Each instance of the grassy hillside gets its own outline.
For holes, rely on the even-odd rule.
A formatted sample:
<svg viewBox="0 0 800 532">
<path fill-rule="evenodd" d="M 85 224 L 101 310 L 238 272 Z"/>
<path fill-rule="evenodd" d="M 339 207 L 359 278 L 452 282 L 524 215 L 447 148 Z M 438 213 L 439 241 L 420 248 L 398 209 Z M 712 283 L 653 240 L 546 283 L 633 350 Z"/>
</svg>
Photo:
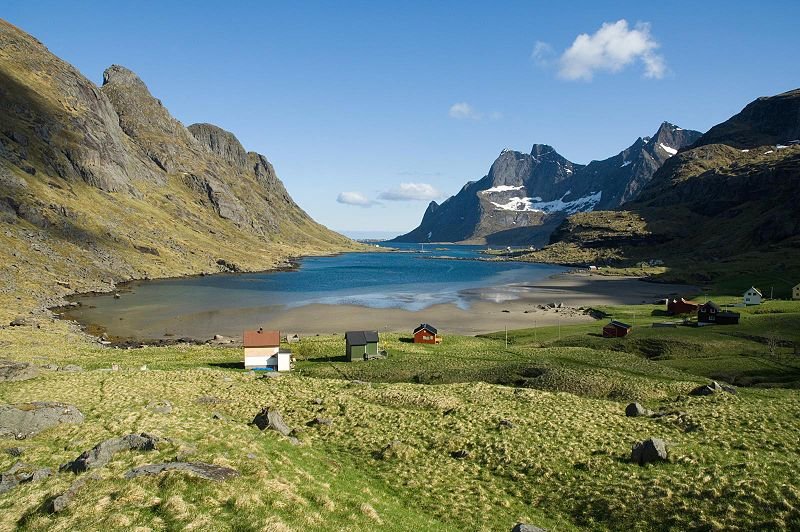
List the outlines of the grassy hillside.
<svg viewBox="0 0 800 532">
<path fill-rule="evenodd" d="M 77 405 L 87 417 L 82 425 L 64 425 L 23 441 L 2 441 L 0 448 L 21 447 L 24 461 L 54 468 L 106 438 L 143 430 L 172 439 L 156 451 L 120 453 L 80 492 L 70 509 L 53 517 L 41 509 L 44 501 L 66 489 L 75 476 L 65 472 L 0 495 L 0 527 L 34 529 L 133 527 L 269 529 L 508 530 L 520 519 L 556 530 L 623 528 L 725 529 L 788 528 L 800 527 L 800 455 L 796 435 L 800 427 L 800 401 L 795 390 L 800 374 L 797 354 L 800 302 L 772 302 L 745 310 L 740 327 L 650 329 L 649 322 L 664 320 L 657 306 L 643 305 L 597 309 L 637 324 L 631 338 L 608 340 L 597 337 L 601 323 L 509 332 L 508 348 L 503 332 L 478 338 L 448 336 L 438 347 L 412 345 L 404 335 L 381 334 L 388 359 L 361 363 L 340 362 L 344 342 L 338 337 L 307 337 L 292 346 L 299 360 L 294 373 L 265 380 L 240 369 L 239 348 L 183 345 L 164 348 L 114 349 L 88 343 L 66 322 L 49 323 L 30 335 L 31 327 L 0 328 L 2 355 L 39 364 L 82 364 L 83 373 L 43 370 L 38 378 L 0 386 L 0 403 L 58 399 Z M 234 467 L 242 476 L 219 484 L 179 473 L 125 481 L 123 472 L 138 465 L 177 458 Z M 247 423 L 265 405 L 277 406 L 302 443 L 296 447 L 275 432 L 261 433 Z M 653 436 L 669 441 L 669 461 L 644 468 L 627 461 L 633 442 Z M 708 376 L 739 384 L 738 393 L 692 398 L 687 392 Z M 632 399 L 666 415 L 656 418 L 626 418 L 623 407 Z M 170 400 L 174 411 L 162 415 L 147 408 L 152 400 Z M 0 452 L 0 471 L 9 468 L 17 459 Z M 313 424 L 316 417 L 331 424 Z"/>
</svg>

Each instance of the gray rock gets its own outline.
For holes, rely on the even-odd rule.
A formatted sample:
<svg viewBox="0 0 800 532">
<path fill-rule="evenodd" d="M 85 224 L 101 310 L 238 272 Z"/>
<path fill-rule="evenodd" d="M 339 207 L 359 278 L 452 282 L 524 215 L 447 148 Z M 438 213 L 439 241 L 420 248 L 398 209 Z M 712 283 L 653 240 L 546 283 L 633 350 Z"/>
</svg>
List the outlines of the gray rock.
<svg viewBox="0 0 800 532">
<path fill-rule="evenodd" d="M 17 362 L 9 360 L 0 360 L 0 382 L 20 381 L 35 378 L 38 374 L 38 370 L 33 364 L 22 362 Z"/>
<path fill-rule="evenodd" d="M 285 423 L 279 411 L 272 407 L 264 407 L 253 419 L 252 424 L 262 431 L 269 429 L 278 432 L 289 439 L 294 444 L 298 444 L 299 440 L 292 436 L 293 429 Z"/>
<path fill-rule="evenodd" d="M 712 395 L 719 392 L 723 391 L 723 387 L 719 385 L 716 381 L 712 381 L 710 384 L 698 386 L 689 392 L 689 395 L 696 396 L 705 396 Z"/>
<path fill-rule="evenodd" d="M 81 477 L 74 481 L 66 491 L 60 495 L 50 500 L 46 505 L 47 509 L 50 513 L 59 513 L 68 507 L 77 494 L 89 480 L 96 480 L 100 478 L 99 475 L 95 473 L 96 474 Z"/>
<path fill-rule="evenodd" d="M 169 401 L 165 400 L 154 400 L 147 404 L 147 409 L 155 413 L 164 414 L 168 414 L 172 413 L 173 409 L 172 405 Z"/>
<path fill-rule="evenodd" d="M 84 419 L 83 414 L 74 406 L 62 403 L 52 402 L 34 402 L 14 405 L 0 405 L 0 437 L 13 437 L 21 439 L 35 435 L 44 430 L 63 423 L 81 423 Z"/>
<path fill-rule="evenodd" d="M 631 460 L 637 464 L 642 465 L 653 462 L 667 460 L 668 456 L 666 444 L 663 440 L 656 438 L 650 438 L 650 439 L 637 443 L 632 447 Z"/>
<path fill-rule="evenodd" d="M 648 417 L 653 415 L 652 411 L 643 407 L 642 405 L 637 402 L 628 404 L 625 410 L 626 417 Z"/>
<path fill-rule="evenodd" d="M 29 465 L 22 462 L 18 462 L 6 471 L 0 474 L 0 494 L 4 493 L 14 488 L 20 484 L 38 481 L 51 475 L 52 471 L 48 468 L 41 468 L 37 469 Z"/>
<path fill-rule="evenodd" d="M 200 462 L 168 462 L 141 466 L 132 469 L 126 473 L 125 478 L 130 479 L 145 475 L 157 475 L 164 472 L 171 471 L 185 471 L 209 480 L 222 481 L 239 476 L 239 472 L 234 469 Z"/>
<path fill-rule="evenodd" d="M 512 532 L 547 532 L 547 530 L 530 524 L 524 523 L 518 523 L 512 528 Z"/>
<path fill-rule="evenodd" d="M 138 451 L 148 451 L 157 449 L 158 445 L 162 440 L 155 436 L 145 433 L 139 434 L 129 434 L 125 436 L 106 440 L 98 444 L 91 449 L 84 452 L 73 461 L 62 465 L 60 471 L 71 471 L 77 474 L 88 470 L 102 467 L 108 463 L 116 453 L 133 450 Z"/>
</svg>

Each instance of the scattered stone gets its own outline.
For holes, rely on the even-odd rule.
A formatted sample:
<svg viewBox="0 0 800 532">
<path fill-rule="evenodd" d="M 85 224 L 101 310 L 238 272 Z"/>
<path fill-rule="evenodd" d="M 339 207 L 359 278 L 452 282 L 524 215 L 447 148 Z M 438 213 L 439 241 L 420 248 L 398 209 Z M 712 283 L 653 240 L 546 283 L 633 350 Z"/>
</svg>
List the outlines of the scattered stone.
<svg viewBox="0 0 800 532">
<path fill-rule="evenodd" d="M 723 390 L 722 386 L 719 385 L 716 381 L 712 381 L 710 384 L 698 386 L 689 392 L 689 395 L 696 396 L 705 396 L 712 395 Z"/>
<path fill-rule="evenodd" d="M 67 490 L 59 496 L 55 497 L 47 503 L 47 510 L 51 513 L 59 513 L 68 507 L 77 494 L 89 480 L 96 480 L 100 478 L 98 474 L 94 474 L 79 478 L 73 482 Z"/>
<path fill-rule="evenodd" d="M 91 469 L 102 467 L 108 463 L 116 453 L 130 450 L 143 451 L 149 451 L 157 448 L 161 438 L 145 433 L 139 434 L 131 434 L 121 437 L 108 439 L 98 444 L 90 450 L 84 452 L 73 461 L 62 465 L 60 471 L 71 471 L 76 474 L 84 472 Z"/>
<path fill-rule="evenodd" d="M 38 370 L 33 364 L 22 362 L 17 362 L 9 360 L 0 360 L 0 382 L 22 381 L 34 378 L 38 375 Z"/>
<path fill-rule="evenodd" d="M 315 418 L 308 422 L 307 425 L 310 426 L 320 425 L 329 426 L 332 424 L 332 420 L 328 418 L 319 417 L 315 417 Z"/>
<path fill-rule="evenodd" d="M 515 428 L 515 427 L 514 423 L 507 419 L 501 419 L 498 424 L 499 428 L 502 429 L 511 429 Z"/>
<path fill-rule="evenodd" d="M 665 442 L 661 439 L 655 438 L 650 439 L 637 443 L 632 448 L 631 460 L 639 465 L 643 465 L 652 462 L 666 460 L 668 456 Z"/>
<path fill-rule="evenodd" d="M 82 367 L 77 365 L 70 364 L 59 368 L 59 371 L 70 372 L 80 372 L 84 371 Z"/>
<path fill-rule="evenodd" d="M 645 408 L 637 402 L 628 404 L 625 410 L 625 415 L 628 417 L 651 417 L 654 413 L 650 410 Z"/>
<path fill-rule="evenodd" d="M 32 466 L 22 462 L 18 462 L 6 471 L 0 474 L 0 494 L 4 493 L 14 488 L 20 484 L 37 481 L 49 476 L 53 473 L 50 468 L 44 468 L 36 469 Z"/>
<path fill-rule="evenodd" d="M 222 481 L 239 476 L 239 472 L 231 468 L 225 467 L 199 462 L 176 462 L 178 461 L 140 466 L 130 470 L 126 473 L 125 478 L 130 479 L 145 475 L 157 475 L 164 472 L 171 471 L 183 471 L 188 472 L 209 480 Z"/>
<path fill-rule="evenodd" d="M 13 437 L 17 439 L 22 439 L 35 435 L 44 430 L 63 423 L 81 423 L 84 419 L 83 415 L 75 406 L 56 402 L 34 402 L 12 405 L 0 405 L 0 437 Z"/>
<path fill-rule="evenodd" d="M 171 403 L 166 400 L 153 400 L 147 405 L 147 409 L 155 413 L 164 414 L 168 414 L 172 413 L 173 408 Z"/>
<path fill-rule="evenodd" d="M 23 316 L 18 316 L 12 320 L 9 325 L 13 327 L 25 326 L 29 326 L 34 325 L 34 321 L 30 318 Z"/>
<path fill-rule="evenodd" d="M 296 437 L 292 436 L 293 430 L 284 422 L 280 413 L 277 409 L 270 407 L 264 407 L 253 419 L 252 424 L 262 431 L 269 429 L 276 431 L 288 438 L 295 445 L 300 444 Z"/>
<path fill-rule="evenodd" d="M 518 523 L 513 527 L 512 532 L 547 532 L 547 530 L 530 524 L 524 523 Z"/>
<path fill-rule="evenodd" d="M 470 454 L 468 450 L 462 449 L 458 450 L 457 450 L 450 453 L 451 457 L 458 459 L 464 459 L 469 458 Z"/>
<path fill-rule="evenodd" d="M 19 457 L 23 455 L 24 454 L 24 450 L 22 448 L 18 447 L 11 447 L 9 448 L 3 449 L 5 453 L 13 457 Z"/>
</svg>

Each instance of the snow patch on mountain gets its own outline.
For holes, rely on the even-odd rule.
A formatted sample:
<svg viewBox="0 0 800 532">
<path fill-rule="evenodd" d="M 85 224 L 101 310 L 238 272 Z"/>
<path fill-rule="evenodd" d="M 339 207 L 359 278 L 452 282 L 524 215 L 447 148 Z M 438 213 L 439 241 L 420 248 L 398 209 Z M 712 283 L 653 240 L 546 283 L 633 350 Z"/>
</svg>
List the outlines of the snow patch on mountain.
<svg viewBox="0 0 800 532">
<path fill-rule="evenodd" d="M 662 143 L 659 143 L 659 145 L 663 150 L 671 155 L 673 155 L 677 154 L 677 150 L 666 145 Z"/>
<path fill-rule="evenodd" d="M 523 186 L 500 185 L 485 190 L 480 192 L 484 194 L 503 192 L 515 190 L 519 190 L 523 188 Z"/>
<path fill-rule="evenodd" d="M 564 198 L 571 192 L 567 191 L 560 199 L 545 202 L 539 197 L 513 197 L 504 203 L 491 202 L 498 210 L 542 212 L 547 214 L 555 212 L 565 212 L 569 214 L 593 210 L 602 198 L 602 191 L 593 193 L 578 199 L 564 202 Z"/>
</svg>

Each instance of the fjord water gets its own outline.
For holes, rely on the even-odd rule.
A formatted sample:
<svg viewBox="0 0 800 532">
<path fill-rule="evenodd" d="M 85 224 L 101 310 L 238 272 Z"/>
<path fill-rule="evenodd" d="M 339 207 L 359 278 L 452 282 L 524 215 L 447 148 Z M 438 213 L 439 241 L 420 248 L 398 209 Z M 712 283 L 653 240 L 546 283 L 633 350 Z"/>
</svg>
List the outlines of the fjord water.
<svg viewBox="0 0 800 532">
<path fill-rule="evenodd" d="M 83 304 L 68 316 L 82 323 L 101 326 L 111 335 L 150 338 L 163 336 L 172 326 L 180 336 L 180 323 L 203 323 L 209 335 L 230 326 L 238 313 L 242 320 L 241 327 L 254 326 L 249 321 L 255 313 L 268 317 L 290 308 L 313 304 L 348 305 L 375 308 L 394 308 L 417 311 L 433 305 L 449 303 L 466 310 L 477 300 L 501 301 L 509 295 L 501 288 L 509 285 L 536 281 L 564 271 L 563 267 L 549 265 L 471 260 L 478 258 L 483 246 L 428 245 L 422 254 L 419 244 L 387 244 L 406 252 L 350 253 L 335 256 L 303 258 L 298 269 L 292 271 L 228 274 L 133 282 L 127 285 L 118 300 L 109 294 L 80 296 L 76 300 Z"/>
</svg>

